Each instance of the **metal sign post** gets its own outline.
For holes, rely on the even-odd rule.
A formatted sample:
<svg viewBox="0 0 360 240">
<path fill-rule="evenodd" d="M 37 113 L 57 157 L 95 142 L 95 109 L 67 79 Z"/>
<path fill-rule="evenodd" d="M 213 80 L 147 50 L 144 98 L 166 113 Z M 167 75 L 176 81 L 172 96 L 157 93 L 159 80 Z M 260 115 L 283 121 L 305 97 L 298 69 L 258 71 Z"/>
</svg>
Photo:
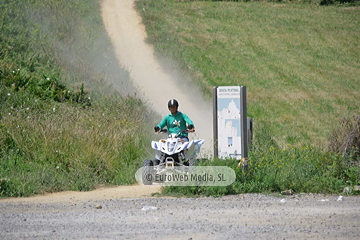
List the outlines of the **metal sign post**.
<svg viewBox="0 0 360 240">
<path fill-rule="evenodd" d="M 247 134 L 248 130 L 247 127 L 246 98 L 246 86 L 220 86 L 213 88 L 213 100 L 214 132 L 214 153 L 215 157 L 223 159 L 230 158 L 240 159 L 242 160 L 248 158 Z"/>
</svg>

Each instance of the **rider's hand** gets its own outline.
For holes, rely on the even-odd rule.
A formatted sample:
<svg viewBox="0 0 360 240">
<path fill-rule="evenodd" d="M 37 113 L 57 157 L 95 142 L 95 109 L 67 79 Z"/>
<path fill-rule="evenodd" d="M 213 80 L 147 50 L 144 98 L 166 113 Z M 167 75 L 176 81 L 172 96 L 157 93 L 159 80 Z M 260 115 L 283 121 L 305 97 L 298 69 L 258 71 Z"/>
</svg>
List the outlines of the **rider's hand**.
<svg viewBox="0 0 360 240">
<path fill-rule="evenodd" d="M 189 126 L 187 127 L 189 132 L 195 132 L 195 130 L 194 125 L 190 124 L 191 125 L 187 125 Z"/>
<path fill-rule="evenodd" d="M 159 132 L 158 133 L 161 131 L 160 127 L 156 126 L 154 128 L 155 132 Z"/>
</svg>

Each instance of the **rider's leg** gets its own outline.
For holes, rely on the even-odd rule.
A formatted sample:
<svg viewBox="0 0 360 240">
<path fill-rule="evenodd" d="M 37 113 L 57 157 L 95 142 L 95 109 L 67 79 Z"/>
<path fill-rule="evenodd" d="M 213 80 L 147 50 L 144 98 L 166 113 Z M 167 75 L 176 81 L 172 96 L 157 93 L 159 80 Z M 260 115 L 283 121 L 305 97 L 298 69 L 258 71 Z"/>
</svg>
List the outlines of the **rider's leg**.
<svg viewBox="0 0 360 240">
<path fill-rule="evenodd" d="M 181 137 L 179 138 L 185 142 L 189 142 L 189 141 L 188 137 Z"/>
</svg>

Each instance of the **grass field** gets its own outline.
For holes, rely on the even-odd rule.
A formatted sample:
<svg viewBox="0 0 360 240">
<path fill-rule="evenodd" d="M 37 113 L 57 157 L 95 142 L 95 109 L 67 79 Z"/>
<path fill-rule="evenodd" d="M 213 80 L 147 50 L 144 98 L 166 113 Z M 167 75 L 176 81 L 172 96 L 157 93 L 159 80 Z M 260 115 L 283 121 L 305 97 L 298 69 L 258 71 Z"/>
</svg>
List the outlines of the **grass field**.
<svg viewBox="0 0 360 240">
<path fill-rule="evenodd" d="M 213 86 L 225 86 L 238 85 L 247 86 L 248 100 L 248 115 L 254 118 L 255 129 L 265 124 L 275 141 L 283 148 L 287 145 L 304 146 L 311 144 L 320 147 L 326 147 L 327 139 L 341 117 L 356 115 L 360 113 L 360 46 L 360 7 L 323 7 L 307 4 L 286 4 L 249 2 L 157 1 L 139 1 L 138 6 L 148 33 L 148 41 L 156 46 L 158 53 L 177 60 L 184 71 L 190 72 L 196 81 L 202 83 L 205 90 L 209 95 Z"/>
</svg>

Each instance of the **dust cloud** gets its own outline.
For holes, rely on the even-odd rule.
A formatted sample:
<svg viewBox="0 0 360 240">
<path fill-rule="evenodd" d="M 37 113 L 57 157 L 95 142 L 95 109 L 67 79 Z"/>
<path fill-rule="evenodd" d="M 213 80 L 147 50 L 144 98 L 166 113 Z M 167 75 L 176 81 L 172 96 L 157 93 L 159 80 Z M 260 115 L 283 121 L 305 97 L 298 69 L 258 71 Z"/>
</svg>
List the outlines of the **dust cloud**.
<svg viewBox="0 0 360 240">
<path fill-rule="evenodd" d="M 200 90 L 188 81 L 172 70 L 171 75 L 155 57 L 153 47 L 145 42 L 147 37 L 145 29 L 140 16 L 136 10 L 134 4 L 135 0 L 103 0 L 101 10 L 105 27 L 113 43 L 120 65 L 128 70 L 133 83 L 138 90 L 137 96 L 141 98 L 156 112 L 163 116 L 169 114 L 167 107 L 167 102 L 171 99 L 176 99 L 179 103 L 179 111 L 187 114 L 194 122 L 196 133 L 190 136 L 191 139 L 205 139 L 205 144 L 202 150 L 203 157 L 212 155 L 213 120 L 212 113 L 212 103 L 204 99 Z"/>
</svg>

